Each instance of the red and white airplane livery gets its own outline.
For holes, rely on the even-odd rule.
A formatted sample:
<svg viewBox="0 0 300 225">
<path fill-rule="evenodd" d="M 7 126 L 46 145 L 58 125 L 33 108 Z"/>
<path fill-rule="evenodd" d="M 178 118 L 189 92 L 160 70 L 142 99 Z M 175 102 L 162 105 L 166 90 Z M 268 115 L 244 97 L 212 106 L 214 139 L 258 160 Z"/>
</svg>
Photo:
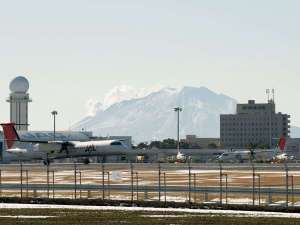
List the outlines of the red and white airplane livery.
<svg viewBox="0 0 300 225">
<path fill-rule="evenodd" d="M 49 164 L 51 160 L 56 159 L 70 158 L 79 157 L 102 156 L 113 155 L 126 155 L 130 150 L 129 146 L 125 144 L 124 140 L 112 140 L 78 141 L 39 141 L 25 140 L 20 138 L 15 128 L 15 123 L 3 123 L 1 125 L 3 129 L 5 141 L 6 142 L 8 159 L 12 161 L 24 161 L 39 160 L 43 160 L 45 165 Z M 15 142 L 24 143 L 29 143 L 33 144 L 33 149 L 29 149 L 25 148 L 15 147 Z"/>
</svg>

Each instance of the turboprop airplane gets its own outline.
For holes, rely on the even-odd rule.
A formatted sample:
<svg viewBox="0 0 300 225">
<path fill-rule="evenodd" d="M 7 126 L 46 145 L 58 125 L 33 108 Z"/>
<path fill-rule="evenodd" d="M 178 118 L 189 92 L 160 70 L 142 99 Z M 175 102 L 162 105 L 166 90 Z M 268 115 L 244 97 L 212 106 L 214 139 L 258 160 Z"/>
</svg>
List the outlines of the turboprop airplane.
<svg viewBox="0 0 300 225">
<path fill-rule="evenodd" d="M 124 143 L 124 140 L 117 140 L 81 141 L 41 141 L 25 140 L 20 138 L 15 128 L 15 123 L 3 123 L 1 125 L 3 129 L 5 141 L 6 142 L 8 157 L 11 161 L 24 161 L 39 160 L 43 160 L 45 165 L 49 165 L 51 160 L 58 159 L 81 157 L 99 156 L 116 155 L 125 155 L 129 152 L 130 148 Z M 16 142 L 23 143 L 29 143 L 33 144 L 33 149 L 31 150 L 24 148 L 14 147 Z"/>
</svg>

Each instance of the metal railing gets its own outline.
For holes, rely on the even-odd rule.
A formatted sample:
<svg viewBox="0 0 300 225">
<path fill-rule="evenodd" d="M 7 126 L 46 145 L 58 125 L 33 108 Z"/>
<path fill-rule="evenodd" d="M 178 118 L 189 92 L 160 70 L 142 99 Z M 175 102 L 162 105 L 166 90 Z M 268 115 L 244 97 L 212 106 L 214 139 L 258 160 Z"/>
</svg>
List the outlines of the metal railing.
<svg viewBox="0 0 300 225">
<path fill-rule="evenodd" d="M 90 198 L 113 199 L 137 201 L 160 201 L 164 202 L 173 201 L 184 201 L 190 204 L 197 203 L 232 204 L 240 200 L 243 204 L 264 205 L 277 203 L 286 206 L 298 206 L 297 199 L 300 203 L 300 166 L 293 164 L 196 164 L 189 163 L 183 164 L 103 164 L 105 163 L 88 165 L 78 164 L 55 164 L 45 167 L 35 164 L 22 164 L 16 165 L 0 165 L 0 197 L 17 196 L 22 198 L 33 197 L 60 198 Z M 119 173 L 119 178 L 114 174 Z M 247 203 L 242 199 L 248 199 Z"/>
</svg>

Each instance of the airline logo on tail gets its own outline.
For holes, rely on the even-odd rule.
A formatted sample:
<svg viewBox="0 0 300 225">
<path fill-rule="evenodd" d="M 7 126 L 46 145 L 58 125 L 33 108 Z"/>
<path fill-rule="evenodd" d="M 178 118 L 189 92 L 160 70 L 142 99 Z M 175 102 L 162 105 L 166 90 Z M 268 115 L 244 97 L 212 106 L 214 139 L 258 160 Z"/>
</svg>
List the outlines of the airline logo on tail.
<svg viewBox="0 0 300 225">
<path fill-rule="evenodd" d="M 4 136 L 6 143 L 8 149 L 11 149 L 14 145 L 14 143 L 20 139 L 18 134 L 15 128 L 15 123 L 5 123 L 1 124 L 2 128 L 3 128 Z"/>
<path fill-rule="evenodd" d="M 281 137 L 279 141 L 279 144 L 278 145 L 282 153 L 283 152 L 284 152 L 286 144 L 286 139 L 283 137 Z"/>
</svg>

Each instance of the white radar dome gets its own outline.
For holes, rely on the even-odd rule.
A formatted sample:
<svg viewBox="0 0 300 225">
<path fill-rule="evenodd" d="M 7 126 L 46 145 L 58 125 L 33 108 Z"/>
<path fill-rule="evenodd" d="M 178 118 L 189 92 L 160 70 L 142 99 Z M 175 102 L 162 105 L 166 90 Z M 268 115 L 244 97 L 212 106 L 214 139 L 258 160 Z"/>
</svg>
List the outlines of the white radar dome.
<svg viewBox="0 0 300 225">
<path fill-rule="evenodd" d="M 10 88 L 11 92 L 16 93 L 25 93 L 27 92 L 29 88 L 29 84 L 28 80 L 24 77 L 23 76 L 19 76 L 15 78 L 10 82 Z"/>
</svg>

